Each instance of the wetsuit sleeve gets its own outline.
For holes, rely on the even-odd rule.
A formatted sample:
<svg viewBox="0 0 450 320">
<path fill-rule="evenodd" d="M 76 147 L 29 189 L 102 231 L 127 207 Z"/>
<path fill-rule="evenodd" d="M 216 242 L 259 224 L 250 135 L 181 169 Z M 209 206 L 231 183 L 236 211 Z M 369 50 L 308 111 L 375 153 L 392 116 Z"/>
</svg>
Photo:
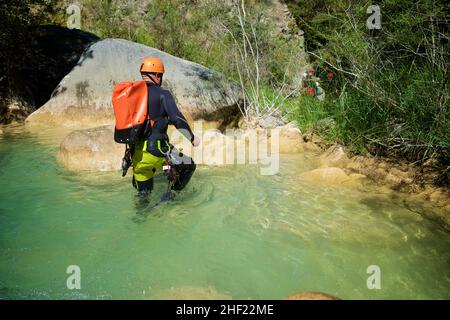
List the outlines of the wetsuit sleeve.
<svg viewBox="0 0 450 320">
<path fill-rule="evenodd" d="M 171 93 L 167 90 L 163 90 L 161 94 L 161 103 L 165 109 L 169 119 L 170 123 L 174 125 L 191 143 L 194 139 L 194 135 L 186 119 L 183 114 L 179 110 Z"/>
</svg>

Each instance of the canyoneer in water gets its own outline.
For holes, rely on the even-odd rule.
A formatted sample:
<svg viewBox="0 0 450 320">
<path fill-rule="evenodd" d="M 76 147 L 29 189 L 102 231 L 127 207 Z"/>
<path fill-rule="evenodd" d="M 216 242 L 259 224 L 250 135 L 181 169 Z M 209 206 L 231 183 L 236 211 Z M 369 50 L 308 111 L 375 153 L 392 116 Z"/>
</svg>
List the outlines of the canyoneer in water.
<svg viewBox="0 0 450 320">
<path fill-rule="evenodd" d="M 173 124 L 195 147 L 199 145 L 200 141 L 193 133 L 186 119 L 178 108 L 170 91 L 161 87 L 163 75 L 165 71 L 163 62 L 155 57 L 148 57 L 141 62 L 140 71 L 143 81 L 118 83 L 113 92 L 113 103 L 116 121 L 114 137 L 116 142 L 126 144 L 126 149 L 122 164 L 122 176 L 125 176 L 129 167 L 133 166 L 133 185 L 138 191 L 138 197 L 141 203 L 146 201 L 153 188 L 153 176 L 157 170 L 163 169 L 168 179 L 168 186 L 160 201 L 161 202 L 168 200 L 171 190 L 181 190 L 187 185 L 197 167 L 192 159 L 178 151 L 169 141 L 167 133 L 168 125 Z"/>
</svg>

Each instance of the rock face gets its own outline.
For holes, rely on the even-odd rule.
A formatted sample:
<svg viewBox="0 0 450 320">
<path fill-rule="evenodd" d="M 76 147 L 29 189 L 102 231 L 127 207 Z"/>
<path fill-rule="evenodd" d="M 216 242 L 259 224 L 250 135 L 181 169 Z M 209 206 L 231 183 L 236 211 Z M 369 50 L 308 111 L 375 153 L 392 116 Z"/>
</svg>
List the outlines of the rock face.
<svg viewBox="0 0 450 320">
<path fill-rule="evenodd" d="M 8 87 L 12 90 L 6 94 L 9 96 L 2 96 L 6 93 L 1 92 L 2 98 L 0 102 L 0 123 L 9 123 L 15 120 L 23 120 L 32 112 L 44 104 L 50 97 L 52 92 L 57 85 L 63 78 L 76 64 L 84 50 L 91 44 L 99 40 L 99 38 L 92 34 L 78 30 L 65 28 L 58 26 L 49 25 L 47 26 L 41 26 L 32 30 L 34 42 L 27 44 L 27 50 L 33 53 L 33 68 L 24 68 L 20 65 L 14 68 L 14 73 L 7 75 Z M 0 64 L 0 70 L 4 69 Z"/>
<path fill-rule="evenodd" d="M 50 100 L 26 119 L 28 124 L 38 124 L 75 127 L 86 126 L 91 127 L 101 124 L 112 124 L 114 120 L 111 98 L 112 90 L 117 82 L 141 80 L 139 69 L 142 59 L 148 56 L 155 56 L 163 60 L 166 70 L 163 80 L 163 86 L 167 87 L 172 91 L 180 109 L 189 120 L 202 119 L 209 121 L 220 121 L 220 126 L 225 127 L 240 117 L 239 106 L 241 99 L 241 93 L 237 85 L 228 81 L 220 74 L 210 70 L 198 64 L 187 61 L 149 47 L 121 39 L 107 39 L 97 42 L 91 46 L 83 53 L 76 66 L 64 78 L 55 89 Z"/>
</svg>

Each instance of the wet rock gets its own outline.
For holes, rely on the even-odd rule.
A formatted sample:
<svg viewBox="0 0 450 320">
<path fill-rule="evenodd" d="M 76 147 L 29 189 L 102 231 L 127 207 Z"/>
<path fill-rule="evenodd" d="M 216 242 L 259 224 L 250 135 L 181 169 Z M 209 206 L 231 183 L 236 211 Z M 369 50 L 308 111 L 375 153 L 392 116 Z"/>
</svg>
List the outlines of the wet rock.
<svg viewBox="0 0 450 320">
<path fill-rule="evenodd" d="M 286 297 L 284 300 L 340 300 L 340 299 L 336 297 L 326 293 L 318 292 L 300 292 Z"/>
<path fill-rule="evenodd" d="M 357 156 L 344 161 L 345 165 L 342 167 L 352 172 L 363 174 L 372 180 L 379 184 L 383 184 L 394 190 L 411 193 L 415 193 L 419 191 L 420 188 L 414 182 L 416 173 L 413 168 L 408 168 L 408 166 L 400 164 L 392 164 L 380 159 L 368 157 Z"/>
<path fill-rule="evenodd" d="M 313 143 L 308 144 L 304 142 L 302 134 L 299 128 L 294 125 L 295 124 L 291 123 L 276 128 L 279 133 L 279 153 L 295 153 L 307 151 L 318 151 L 318 146 L 317 148 Z"/>
<path fill-rule="evenodd" d="M 375 160 L 370 157 L 356 156 L 351 158 L 349 162 L 347 163 L 346 168 L 356 170 L 354 171 L 364 170 L 367 168 L 371 168 L 373 171 L 373 169 L 375 165 Z"/>
<path fill-rule="evenodd" d="M 75 67 L 66 75 L 53 92 L 50 100 L 43 106 L 28 117 L 26 121 L 28 125 L 37 124 L 48 126 L 66 126 L 73 127 L 88 126 L 92 127 L 97 125 L 114 123 L 114 117 L 111 100 L 112 90 L 117 82 L 141 80 L 139 66 L 143 58 L 150 56 L 156 56 L 163 60 L 166 70 L 162 83 L 172 91 L 180 109 L 190 121 L 197 119 L 204 119 L 208 121 L 220 121 L 221 126 L 226 126 L 235 121 L 239 120 L 240 115 L 239 106 L 242 94 L 238 85 L 225 79 L 223 75 L 192 62 L 184 60 L 150 47 L 120 39 L 105 39 L 95 43 L 85 50 Z"/>
<path fill-rule="evenodd" d="M 186 140 L 182 145 L 185 146 L 183 150 L 187 151 L 187 154 L 192 155 L 195 161 L 200 162 L 205 165 L 226 165 L 228 160 L 229 164 L 233 164 L 235 159 L 235 138 L 227 136 L 218 131 L 210 131 L 202 135 L 201 140 L 202 140 L 201 145 L 197 148 L 192 147 Z M 231 149 L 228 154 L 227 149 Z M 244 144 L 245 147 L 245 141 Z"/>
<path fill-rule="evenodd" d="M 111 171 L 120 170 L 121 166 L 121 161 L 124 153 L 125 145 L 114 142 L 114 126 L 110 125 L 100 126 L 100 127 L 78 130 L 71 133 L 62 141 L 57 158 L 58 162 L 69 170 L 77 172 L 86 171 Z M 187 155 L 192 156 L 197 163 L 207 165 L 220 165 L 233 164 L 235 159 L 235 150 L 230 154 L 234 157 L 228 159 L 227 147 L 235 149 L 236 138 L 226 136 L 217 130 L 209 131 L 201 136 L 201 143 L 198 148 L 194 148 L 189 141 L 171 126 L 168 134 L 173 145 Z"/>
<path fill-rule="evenodd" d="M 389 184 L 389 185 L 394 187 L 399 185 L 402 181 L 402 179 L 401 178 L 390 173 L 388 173 L 383 177 L 385 182 L 385 183 Z M 383 171 L 382 171 L 379 169 L 377 170 L 380 177 L 383 176 Z"/>
<path fill-rule="evenodd" d="M 263 134 L 271 137 L 270 141 L 275 144 L 274 146 L 275 150 L 279 153 L 288 153 L 286 154 L 308 151 L 317 151 L 318 147 L 311 143 L 305 143 L 301 132 L 299 128 L 293 123 L 284 124 L 273 128 L 258 128 L 258 124 L 259 120 L 251 118 L 246 120 L 242 119 L 238 127 L 245 131 L 249 129 L 255 132 L 260 138 Z M 273 133 L 276 130 L 278 133 L 278 140 L 277 142 L 274 137 L 272 140 Z M 243 135 L 246 137 L 250 137 L 248 132 Z"/>
<path fill-rule="evenodd" d="M 405 205 L 409 210 L 413 211 L 438 222 L 444 227 L 448 230 L 450 230 L 450 207 L 448 204 L 449 194 L 444 192 L 442 198 L 436 199 L 431 200 L 430 193 L 427 191 L 416 194 L 406 194 L 402 200 L 402 205 Z"/>
<path fill-rule="evenodd" d="M 125 149 L 124 145 L 115 143 L 113 139 L 114 135 L 114 126 L 102 126 L 95 128 L 75 131 L 69 134 L 61 143 L 59 152 L 57 156 L 57 161 L 71 171 L 112 171 L 121 169 L 121 160 Z"/>
<path fill-rule="evenodd" d="M 231 300 L 232 298 L 230 295 L 218 292 L 216 289 L 208 287 L 209 288 L 189 287 L 179 287 L 177 288 L 173 288 L 161 290 L 157 290 L 151 293 L 148 299 L 163 300 Z"/>
<path fill-rule="evenodd" d="M 320 157 L 320 162 L 321 166 L 326 167 L 337 167 L 344 168 L 348 162 L 349 160 L 347 156 L 343 147 L 338 145 L 333 145 L 323 153 Z"/>
<path fill-rule="evenodd" d="M 351 179 L 341 168 L 333 167 L 324 167 L 304 172 L 299 176 L 304 180 L 319 183 L 338 184 L 350 181 Z"/>
<path fill-rule="evenodd" d="M 367 176 L 362 174 L 354 173 L 350 174 L 349 173 L 349 177 L 355 179 L 363 179 L 367 178 Z"/>
<path fill-rule="evenodd" d="M 433 191 L 430 196 L 430 200 L 437 203 L 445 201 L 448 199 L 448 195 L 442 190 L 435 190 L 437 191 Z"/>
</svg>

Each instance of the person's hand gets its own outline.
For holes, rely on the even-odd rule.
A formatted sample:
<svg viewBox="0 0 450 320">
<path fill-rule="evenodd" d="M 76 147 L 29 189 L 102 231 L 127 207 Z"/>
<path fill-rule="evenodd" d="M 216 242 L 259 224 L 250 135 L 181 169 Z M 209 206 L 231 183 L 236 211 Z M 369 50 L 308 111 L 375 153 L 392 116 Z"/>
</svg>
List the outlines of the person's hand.
<svg viewBox="0 0 450 320">
<path fill-rule="evenodd" d="M 200 138 L 197 136 L 195 136 L 192 142 L 192 145 L 195 147 L 199 146 L 200 142 Z"/>
</svg>

